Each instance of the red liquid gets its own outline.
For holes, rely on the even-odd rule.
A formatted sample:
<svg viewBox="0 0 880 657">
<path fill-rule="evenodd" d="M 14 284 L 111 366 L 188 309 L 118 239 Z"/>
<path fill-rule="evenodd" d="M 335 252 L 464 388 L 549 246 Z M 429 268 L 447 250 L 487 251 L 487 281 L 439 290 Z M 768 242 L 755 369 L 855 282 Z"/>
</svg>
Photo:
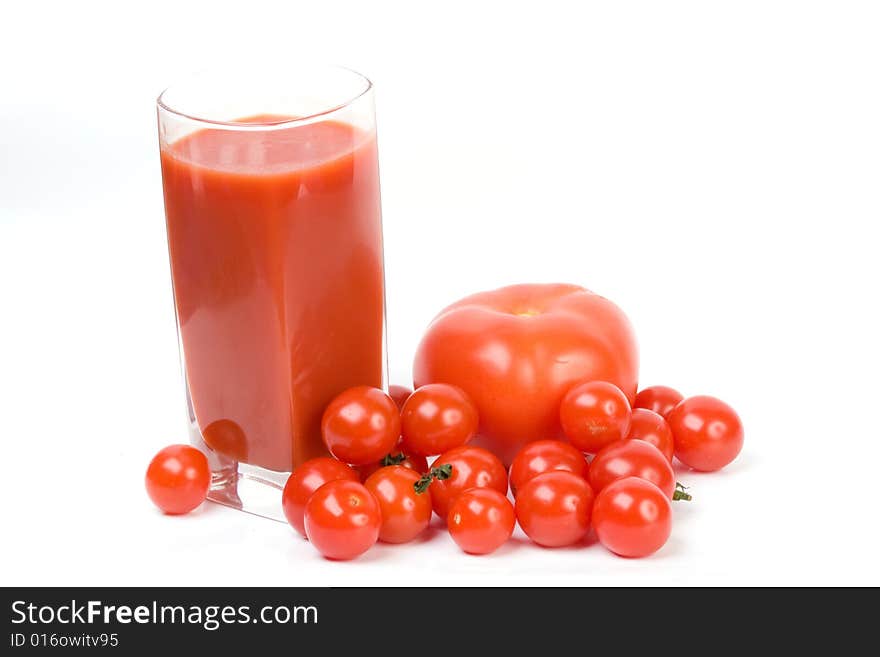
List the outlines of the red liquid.
<svg viewBox="0 0 880 657">
<path fill-rule="evenodd" d="M 288 471 L 307 459 L 326 454 L 319 432 L 322 410 L 336 394 L 353 385 L 383 385 L 384 278 L 376 137 L 339 122 L 326 121 L 307 125 L 260 131 L 203 129 L 162 148 L 161 157 L 172 277 L 191 405 L 207 445 L 233 459 L 277 471 Z M 251 123 L 272 117 L 251 117 Z"/>
</svg>

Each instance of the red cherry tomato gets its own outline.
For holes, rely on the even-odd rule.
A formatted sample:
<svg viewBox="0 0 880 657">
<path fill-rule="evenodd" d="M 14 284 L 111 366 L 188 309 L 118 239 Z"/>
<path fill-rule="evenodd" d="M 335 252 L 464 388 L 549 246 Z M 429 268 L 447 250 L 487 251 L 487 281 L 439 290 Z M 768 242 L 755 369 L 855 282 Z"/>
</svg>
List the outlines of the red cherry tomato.
<svg viewBox="0 0 880 657">
<path fill-rule="evenodd" d="M 211 481 L 211 473 L 207 459 L 201 451 L 188 445 L 171 445 L 158 452 L 151 461 L 146 472 L 145 483 L 148 495 L 155 505 L 168 515 L 176 515 L 188 513 L 200 505 L 206 498 Z"/>
<path fill-rule="evenodd" d="M 361 555 L 377 542 L 381 525 L 381 513 L 379 503 L 370 491 L 358 482 L 344 479 L 329 482 L 318 489 L 310 498 L 306 506 L 304 517 L 305 528 L 308 539 L 322 555 L 329 559 L 338 560 L 349 560 Z"/>
<path fill-rule="evenodd" d="M 248 440 L 242 428 L 236 423 L 228 419 L 219 419 L 201 428 L 202 437 L 209 448 L 239 462 L 248 462 Z"/>
<path fill-rule="evenodd" d="M 389 385 L 388 393 L 399 409 L 402 409 L 407 398 L 412 394 L 412 390 L 406 386 L 396 385 Z"/>
<path fill-rule="evenodd" d="M 633 408 L 631 424 L 627 439 L 634 439 L 646 442 L 660 450 L 671 464 L 674 451 L 674 441 L 672 431 L 665 419 L 655 412 L 642 408 Z"/>
<path fill-rule="evenodd" d="M 347 390 L 339 395 L 327 406 L 322 419 L 322 434 L 324 442 L 331 454 L 343 462 L 355 465 L 363 465 L 379 461 L 396 446 L 400 436 L 400 418 L 398 409 L 393 400 L 382 390 L 365 386 L 359 386 Z"/>
<path fill-rule="evenodd" d="M 509 472 L 510 487 L 515 497 L 518 489 L 527 481 L 538 475 L 548 471 L 568 471 L 587 479 L 589 465 L 581 452 L 570 444 L 555 440 L 540 440 L 528 444 L 519 452 L 512 462 Z"/>
<path fill-rule="evenodd" d="M 629 477 L 637 477 L 656 484 L 671 501 L 676 487 L 675 476 L 671 464 L 656 447 L 640 440 L 623 440 L 611 444 L 602 449 L 593 459 L 589 468 L 589 481 L 593 490 L 597 493 L 614 481 Z"/>
<path fill-rule="evenodd" d="M 432 505 L 430 491 L 416 492 L 415 485 L 421 476 L 413 470 L 397 465 L 380 468 L 368 478 L 364 485 L 374 496 L 380 505 L 382 521 L 378 540 L 389 543 L 404 543 L 413 540 L 428 526 L 432 513 Z"/>
<path fill-rule="evenodd" d="M 589 484 L 582 478 L 572 473 L 563 471 L 551 471 L 536 476 L 525 483 L 519 490 L 515 506 L 516 516 L 522 529 L 533 542 L 546 547 L 558 547 L 571 545 L 581 540 L 589 530 L 594 494 Z"/>
<path fill-rule="evenodd" d="M 409 455 L 406 455 L 399 451 L 400 447 L 399 444 L 395 451 L 385 456 L 382 460 L 365 465 L 359 466 L 355 466 L 355 470 L 359 473 L 361 482 L 365 482 L 368 477 L 381 468 L 396 465 L 402 466 L 420 474 L 428 472 L 428 465 L 425 457 Z"/>
<path fill-rule="evenodd" d="M 441 455 L 434 463 L 435 467 L 447 464 L 452 466 L 451 476 L 444 480 L 436 479 L 430 486 L 434 510 L 441 519 L 446 520 L 452 504 L 461 493 L 471 488 L 491 488 L 506 496 L 508 485 L 506 470 L 500 460 L 489 451 L 478 447 L 462 446 L 453 449 Z"/>
<path fill-rule="evenodd" d="M 628 433 L 631 421 L 631 410 L 628 400 L 622 391 L 613 384 L 602 381 L 589 381 L 575 386 L 567 392 L 562 401 L 559 414 L 564 433 L 575 447 L 584 452 L 595 453 L 607 444 L 624 438 Z"/>
<path fill-rule="evenodd" d="M 401 412 L 402 446 L 404 452 L 422 456 L 434 456 L 467 443 L 476 433 L 479 421 L 476 408 L 464 392 L 458 387 L 445 384 L 429 384 L 417 389 L 407 400 Z"/>
<path fill-rule="evenodd" d="M 485 488 L 474 488 L 463 492 L 452 504 L 447 521 L 449 532 L 452 538 L 463 551 L 470 554 L 481 555 L 488 554 L 495 551 L 509 539 L 515 527 L 515 515 L 513 507 L 505 495 L 493 489 Z"/>
<path fill-rule="evenodd" d="M 507 466 L 527 442 L 537 439 L 562 437 L 558 413 L 560 400 L 569 388 L 581 381 L 604 380 L 618 385 L 632 401 L 635 397 L 638 372 L 638 353 L 632 328 L 622 311 L 609 300 L 577 286 L 561 284 L 528 284 L 511 286 L 466 297 L 444 309 L 430 324 L 417 350 L 413 368 L 415 386 L 441 382 L 458 386 L 466 392 L 478 409 L 480 425 L 474 444 L 492 450 Z"/>
<path fill-rule="evenodd" d="M 675 456 L 686 465 L 698 471 L 716 471 L 731 463 L 741 451 L 744 439 L 743 425 L 737 413 L 728 405 L 719 399 L 708 396 L 694 396 L 680 402 L 669 414 L 668 421 L 674 436 Z"/>
<path fill-rule="evenodd" d="M 358 481 L 358 474 L 352 468 L 338 460 L 330 457 L 319 457 L 305 462 L 295 469 L 293 473 L 289 476 L 282 493 L 282 509 L 289 524 L 305 538 L 304 515 L 306 505 L 310 497 L 318 488 L 331 481 L 342 479 L 353 481 Z"/>
<path fill-rule="evenodd" d="M 635 477 L 616 480 L 607 486 L 598 494 L 593 509 L 593 525 L 600 543 L 616 554 L 626 557 L 643 557 L 652 554 L 665 544 L 671 532 L 672 518 L 671 503 L 662 491 L 652 483 Z"/>
<path fill-rule="evenodd" d="M 643 408 L 654 412 L 665 418 L 674 407 L 677 404 L 684 398 L 682 394 L 673 388 L 665 386 L 653 386 L 642 389 L 636 396 L 633 408 Z"/>
</svg>

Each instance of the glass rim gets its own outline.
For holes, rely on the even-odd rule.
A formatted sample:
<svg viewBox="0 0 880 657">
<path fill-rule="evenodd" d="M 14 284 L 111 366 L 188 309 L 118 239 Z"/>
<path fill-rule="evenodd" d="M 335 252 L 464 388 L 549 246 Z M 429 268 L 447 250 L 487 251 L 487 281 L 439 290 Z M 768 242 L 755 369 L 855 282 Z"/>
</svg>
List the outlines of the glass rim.
<svg viewBox="0 0 880 657">
<path fill-rule="evenodd" d="M 325 117 L 348 107 L 369 93 L 373 87 L 372 81 L 365 75 L 348 67 L 335 65 L 294 66 L 292 70 L 312 68 L 317 69 L 321 68 L 344 72 L 352 75 L 362 82 L 362 87 L 353 95 L 337 103 L 326 109 L 303 116 L 269 121 L 227 121 L 199 116 L 182 111 L 171 106 L 165 99 L 166 94 L 183 85 L 186 81 L 173 84 L 165 88 L 156 99 L 157 108 L 181 118 L 199 123 L 208 124 L 224 128 L 250 130 L 263 128 L 269 129 L 309 122 Z M 212 72 L 208 71 L 200 71 L 189 76 L 189 79 Z"/>
</svg>

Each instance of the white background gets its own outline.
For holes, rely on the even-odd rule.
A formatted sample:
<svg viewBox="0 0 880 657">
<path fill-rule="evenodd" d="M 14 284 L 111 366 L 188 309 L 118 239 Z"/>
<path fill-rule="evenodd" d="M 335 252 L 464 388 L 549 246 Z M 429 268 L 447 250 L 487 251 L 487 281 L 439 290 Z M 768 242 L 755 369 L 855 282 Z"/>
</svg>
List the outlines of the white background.
<svg viewBox="0 0 880 657">
<path fill-rule="evenodd" d="M 878 514 L 878 219 L 880 215 L 880 17 L 876 3 L 791 1 L 554 3 L 166 2 L 145 3 L 12 3 L 0 25 L 0 408 L 2 523 L 0 583 L 7 585 L 676 584 L 880 584 Z M 146 463 L 158 448 L 185 437 L 158 162 L 154 101 L 161 89 L 192 71 L 225 61 L 339 62 L 366 73 L 376 85 L 385 224 L 391 375 L 394 382 L 407 382 L 415 344 L 434 312 L 464 294 L 515 282 L 577 282 L 612 298 L 630 315 L 641 343 L 643 381 L 722 397 L 738 409 L 746 424 L 746 446 L 738 461 L 718 475 L 679 474 L 697 500 L 676 508 L 673 538 L 656 556 L 640 561 L 617 559 L 600 547 L 544 551 L 519 536 L 493 557 L 465 557 L 441 530 L 415 546 L 379 546 L 354 563 L 325 562 L 286 526 L 211 505 L 185 518 L 164 517 L 150 505 L 141 484 Z"/>
</svg>

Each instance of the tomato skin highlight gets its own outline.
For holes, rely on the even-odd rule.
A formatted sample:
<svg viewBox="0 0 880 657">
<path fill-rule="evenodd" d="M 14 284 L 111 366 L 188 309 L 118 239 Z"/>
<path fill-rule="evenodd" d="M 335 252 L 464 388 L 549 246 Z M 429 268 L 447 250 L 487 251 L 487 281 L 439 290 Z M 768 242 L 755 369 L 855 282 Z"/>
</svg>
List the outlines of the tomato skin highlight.
<svg viewBox="0 0 880 657">
<path fill-rule="evenodd" d="M 509 539 L 513 532 L 516 523 L 514 508 L 505 495 L 491 488 L 473 488 L 465 491 L 459 495 L 451 506 L 447 520 L 448 529 L 452 538 L 459 547 L 468 554 L 483 555 L 494 552 Z"/>
<path fill-rule="evenodd" d="M 625 438 L 630 428 L 632 412 L 628 400 L 622 391 L 613 384 L 603 381 L 590 381 L 573 386 L 563 397 L 559 411 L 562 428 L 572 445 L 583 452 L 594 454 L 610 443 Z"/>
<path fill-rule="evenodd" d="M 681 462 L 695 470 L 707 472 L 716 471 L 731 463 L 738 455 L 743 447 L 744 433 L 742 422 L 735 410 L 719 399 L 709 396 L 694 396 L 680 402 L 669 414 L 668 421 L 673 433 L 675 446 L 675 455 Z"/>
<path fill-rule="evenodd" d="M 331 481 L 342 479 L 359 482 L 358 473 L 349 466 L 332 457 L 319 457 L 305 462 L 295 469 L 293 473 L 289 476 L 282 493 L 282 509 L 289 524 L 300 534 L 305 537 L 304 515 L 307 502 L 311 496 L 318 488 Z"/>
<path fill-rule="evenodd" d="M 673 388 L 666 386 L 659 385 L 645 388 L 639 391 L 635 398 L 633 408 L 641 408 L 649 410 L 665 418 L 678 403 L 684 399 L 683 395 Z"/>
<path fill-rule="evenodd" d="M 620 556 L 635 558 L 648 556 L 661 548 L 670 537 L 672 525 L 672 511 L 670 501 L 658 487 L 647 481 L 634 477 L 629 477 L 612 482 L 597 495 L 593 510 L 593 525 L 600 543 L 612 552 Z"/>
<path fill-rule="evenodd" d="M 479 416 L 476 408 L 465 392 L 456 386 L 445 384 L 428 384 L 418 389 L 409 396 L 401 411 L 401 426 L 402 438 L 401 443 L 404 453 L 425 457 L 438 455 L 451 449 L 465 444 L 475 435 L 479 422 Z"/>
<path fill-rule="evenodd" d="M 405 386 L 393 384 L 388 387 L 388 394 L 396 404 L 399 410 L 402 410 L 404 404 L 407 399 L 413 392 L 411 389 Z"/>
<path fill-rule="evenodd" d="M 453 466 L 450 478 L 445 480 L 436 480 L 431 483 L 430 488 L 434 511 L 441 519 L 446 520 L 450 509 L 458 495 L 471 488 L 489 487 L 506 496 L 508 488 L 507 472 L 499 459 L 487 450 L 467 445 L 455 448 L 439 456 L 433 464 L 434 467 L 446 464 Z"/>
<path fill-rule="evenodd" d="M 652 445 L 639 440 L 622 440 L 604 447 L 592 460 L 589 470 L 589 481 L 594 491 L 598 493 L 614 481 L 630 477 L 636 477 L 654 483 L 671 501 L 676 487 L 675 475 L 671 465 L 662 453 Z"/>
<path fill-rule="evenodd" d="M 630 429 L 627 435 L 628 440 L 640 440 L 648 443 L 660 450 L 670 463 L 672 463 L 674 452 L 674 439 L 672 431 L 667 421 L 660 415 L 652 411 L 642 408 L 633 408 Z"/>
<path fill-rule="evenodd" d="M 368 550 L 378 539 L 381 523 L 381 513 L 379 503 L 372 494 L 359 482 L 343 479 L 339 479 L 324 484 L 310 497 L 305 509 L 304 522 L 306 533 L 309 540 L 324 557 L 334 560 L 348 560 L 356 558 Z"/>
<path fill-rule="evenodd" d="M 580 381 L 603 380 L 617 384 L 632 401 L 635 397 L 638 375 L 638 354 L 634 333 L 624 313 L 610 301 L 578 286 L 561 284 L 536 284 L 511 286 L 469 296 L 447 307 L 432 321 L 418 347 L 414 362 L 414 384 L 419 387 L 429 383 L 449 383 L 462 388 L 478 408 L 480 427 L 472 444 L 490 449 L 508 466 L 524 444 L 538 439 L 563 439 L 558 413 L 560 401 L 567 390 Z"/>
<path fill-rule="evenodd" d="M 400 420 L 399 411 L 393 400 L 382 390 L 365 386 L 358 386 L 345 391 L 332 400 L 325 410 L 322 419 L 322 436 L 327 449 L 339 460 L 352 465 L 364 465 L 380 460 L 397 445 L 400 435 Z"/>
<path fill-rule="evenodd" d="M 164 448 L 155 455 L 148 466 L 145 477 L 145 484 L 148 495 L 153 503 L 167 515 L 180 515 L 188 513 L 200 505 L 206 498 L 211 482 L 211 474 L 209 464 L 204 454 L 193 446 L 176 444 Z"/>
<path fill-rule="evenodd" d="M 396 544 L 409 542 L 414 539 L 428 527 L 432 514 L 432 504 L 430 490 L 420 493 L 415 493 L 414 486 L 421 476 L 407 467 L 396 465 L 381 468 L 371 475 L 366 481 L 364 485 L 373 495 L 379 504 L 382 520 L 378 539 L 383 542 Z"/>
<path fill-rule="evenodd" d="M 593 490 L 587 481 L 572 473 L 563 471 L 551 471 L 536 476 L 525 483 L 520 489 L 516 499 L 515 510 L 517 519 L 522 529 L 533 542 L 544 547 L 560 547 L 572 545 L 582 540 L 589 530 L 594 496 Z"/>
<path fill-rule="evenodd" d="M 525 445 L 515 457 L 510 467 L 509 474 L 510 488 L 515 497 L 519 488 L 529 480 L 540 474 L 550 471 L 569 471 L 587 480 L 589 469 L 589 465 L 582 452 L 575 448 L 571 444 L 556 440 L 540 440 Z"/>
</svg>

